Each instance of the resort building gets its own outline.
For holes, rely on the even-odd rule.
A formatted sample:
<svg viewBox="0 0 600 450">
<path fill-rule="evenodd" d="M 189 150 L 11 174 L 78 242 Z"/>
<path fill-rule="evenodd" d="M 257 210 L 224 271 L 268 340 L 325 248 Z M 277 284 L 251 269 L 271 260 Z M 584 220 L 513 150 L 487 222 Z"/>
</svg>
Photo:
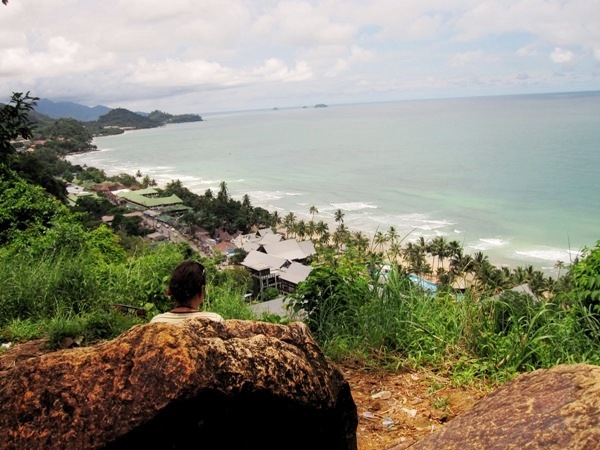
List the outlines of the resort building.
<svg viewBox="0 0 600 450">
<path fill-rule="evenodd" d="M 280 284 L 279 289 L 282 294 L 290 294 L 296 291 L 299 283 L 306 280 L 306 279 L 312 270 L 312 266 L 306 266 L 299 263 L 293 262 L 280 274 L 279 278 Z"/>
<path fill-rule="evenodd" d="M 183 202 L 178 196 L 174 195 L 167 197 L 159 197 L 159 192 L 152 188 L 149 188 L 132 191 L 120 191 L 115 195 L 131 208 L 142 209 L 164 210 L 168 207 L 170 215 L 187 212 L 186 211 L 190 208 L 183 206 Z"/>
<path fill-rule="evenodd" d="M 67 184 L 67 199 L 70 206 L 74 206 L 76 204 L 79 197 L 83 197 L 94 196 L 94 193 L 90 192 L 86 190 L 82 187 L 72 184 Z"/>
<path fill-rule="evenodd" d="M 275 256 L 265 254 L 265 253 L 254 250 L 249 252 L 245 259 L 241 264 L 249 270 L 254 282 L 253 292 L 255 296 L 260 295 L 267 287 L 273 287 L 279 290 L 278 283 L 279 276 L 282 272 L 282 269 L 290 264 L 286 259 Z"/>
<path fill-rule="evenodd" d="M 263 237 L 256 236 L 248 238 L 241 237 L 236 241 L 245 249 L 249 249 L 246 257 L 242 263 L 249 271 L 254 281 L 254 295 L 260 295 L 267 287 L 276 287 L 281 294 L 289 294 L 295 291 L 299 283 L 307 278 L 312 268 L 304 264 L 308 261 L 309 257 L 315 254 L 315 248 L 311 241 L 298 242 L 294 239 L 281 240 L 281 236 L 273 233 L 265 233 Z"/>
</svg>

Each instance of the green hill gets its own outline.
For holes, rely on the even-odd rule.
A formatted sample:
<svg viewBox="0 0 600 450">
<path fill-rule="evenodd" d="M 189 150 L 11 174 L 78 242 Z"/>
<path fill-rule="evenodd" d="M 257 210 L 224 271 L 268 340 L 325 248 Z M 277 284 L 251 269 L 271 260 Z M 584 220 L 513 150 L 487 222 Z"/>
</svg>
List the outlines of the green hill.
<svg viewBox="0 0 600 450">
<path fill-rule="evenodd" d="M 156 127 L 162 125 L 151 119 L 135 113 L 123 108 L 116 108 L 106 114 L 101 116 L 96 122 L 97 126 L 101 128 L 134 128 L 139 129 Z"/>
</svg>

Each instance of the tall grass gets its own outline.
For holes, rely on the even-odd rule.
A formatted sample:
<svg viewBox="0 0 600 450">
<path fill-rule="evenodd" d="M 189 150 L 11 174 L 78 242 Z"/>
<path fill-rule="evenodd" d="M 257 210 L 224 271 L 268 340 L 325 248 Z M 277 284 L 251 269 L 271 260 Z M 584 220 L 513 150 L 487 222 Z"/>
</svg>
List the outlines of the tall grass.
<svg viewBox="0 0 600 450">
<path fill-rule="evenodd" d="M 376 359 L 385 364 L 434 367 L 451 372 L 457 378 L 467 382 L 474 377 L 486 376 L 505 378 L 517 372 L 549 367 L 562 363 L 585 362 L 600 363 L 600 342 L 592 337 L 588 326 L 576 304 L 568 308 L 553 302 L 543 302 L 518 294 L 497 298 L 480 299 L 468 295 L 459 299 L 449 295 L 434 296 L 411 285 L 404 277 L 393 270 L 386 284 L 356 292 L 344 291 L 342 296 L 333 295 L 321 304 L 314 319 L 313 331 L 327 354 L 334 358 L 360 357 L 364 359 Z"/>
<path fill-rule="evenodd" d="M 245 290 L 237 286 L 233 283 L 225 283 L 218 286 L 208 286 L 207 296 L 204 302 L 203 308 L 219 314 L 226 319 L 256 320 L 257 318 L 250 306 L 244 299 Z"/>
<path fill-rule="evenodd" d="M 30 256 L 26 255 L 9 259 L 0 259 L 0 284 L 3 288 L 0 294 L 0 324 L 16 319 L 43 319 L 59 315 L 68 311 L 78 313 L 90 311 L 96 308 L 98 303 L 100 290 L 99 281 L 96 276 L 95 263 L 91 257 L 82 253 L 76 255 L 63 253 L 40 258 L 34 261 Z"/>
</svg>

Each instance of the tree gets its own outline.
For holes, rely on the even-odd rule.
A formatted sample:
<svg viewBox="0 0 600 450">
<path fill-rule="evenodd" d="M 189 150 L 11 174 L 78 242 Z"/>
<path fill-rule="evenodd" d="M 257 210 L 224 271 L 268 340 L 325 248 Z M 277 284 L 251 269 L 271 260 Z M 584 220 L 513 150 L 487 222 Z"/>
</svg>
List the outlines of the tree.
<svg viewBox="0 0 600 450">
<path fill-rule="evenodd" d="M 559 279 L 561 274 L 561 270 L 565 268 L 565 265 L 563 261 L 559 260 L 555 262 L 554 268 L 558 270 L 557 279 Z"/>
<path fill-rule="evenodd" d="M 225 181 L 222 181 L 219 186 L 220 186 L 219 192 L 217 194 L 217 200 L 222 203 L 227 203 L 229 200 L 229 195 L 227 186 Z"/>
<path fill-rule="evenodd" d="M 583 256 L 581 260 L 570 268 L 569 273 L 572 284 L 571 296 L 580 301 L 584 308 L 586 308 L 596 321 L 600 321 L 600 239 L 593 249 L 584 249 Z"/>
<path fill-rule="evenodd" d="M 335 211 L 334 215 L 334 219 L 336 223 L 343 223 L 344 213 L 340 210 L 342 209 L 339 209 Z"/>
<path fill-rule="evenodd" d="M 385 245 L 388 241 L 387 235 L 380 231 L 377 231 L 374 237 L 374 238 L 373 242 L 377 249 L 378 246 L 381 254 L 383 254 L 383 250 Z"/>
<path fill-rule="evenodd" d="M 286 235 L 289 236 L 289 234 L 295 231 L 296 217 L 293 213 L 294 212 L 289 212 L 285 217 L 283 221 L 283 224 L 286 229 Z"/>
<path fill-rule="evenodd" d="M 31 139 L 33 136 L 33 124 L 28 116 L 28 112 L 32 111 L 39 98 L 30 96 L 28 91 L 26 94 L 18 93 L 13 93 L 9 104 L 3 106 L 0 110 L 0 164 L 6 164 L 15 152 L 15 148 L 10 142 L 20 137 L 24 139 Z"/>
<path fill-rule="evenodd" d="M 312 217 L 311 221 L 314 221 L 314 217 L 316 213 L 317 215 L 319 211 L 318 210 L 316 207 L 317 206 L 312 205 L 309 209 L 309 213 L 313 216 Z"/>
</svg>

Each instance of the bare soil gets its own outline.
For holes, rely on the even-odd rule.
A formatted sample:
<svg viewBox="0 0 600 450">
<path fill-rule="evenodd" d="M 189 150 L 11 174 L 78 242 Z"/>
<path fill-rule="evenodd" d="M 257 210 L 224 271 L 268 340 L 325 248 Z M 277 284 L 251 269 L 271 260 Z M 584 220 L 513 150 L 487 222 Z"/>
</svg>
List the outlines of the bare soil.
<svg viewBox="0 0 600 450">
<path fill-rule="evenodd" d="M 453 387 L 448 379 L 424 370 L 399 373 L 393 373 L 361 367 L 355 364 L 345 364 L 339 366 L 350 385 L 352 394 L 357 407 L 359 420 L 357 432 L 358 448 L 362 450 L 404 449 L 424 438 L 429 434 L 440 429 L 446 423 L 470 408 L 488 392 L 485 387 Z"/>
<path fill-rule="evenodd" d="M 437 430 L 453 418 L 469 409 L 488 392 L 485 387 L 453 387 L 448 379 L 425 370 L 396 373 L 365 367 L 357 363 L 349 362 L 337 365 L 349 383 L 357 409 L 359 420 L 357 434 L 359 450 L 398 450 L 406 448 Z M 12 346 L 8 351 L 0 351 L 0 373 L 21 361 L 50 352 L 42 339 Z"/>
</svg>

